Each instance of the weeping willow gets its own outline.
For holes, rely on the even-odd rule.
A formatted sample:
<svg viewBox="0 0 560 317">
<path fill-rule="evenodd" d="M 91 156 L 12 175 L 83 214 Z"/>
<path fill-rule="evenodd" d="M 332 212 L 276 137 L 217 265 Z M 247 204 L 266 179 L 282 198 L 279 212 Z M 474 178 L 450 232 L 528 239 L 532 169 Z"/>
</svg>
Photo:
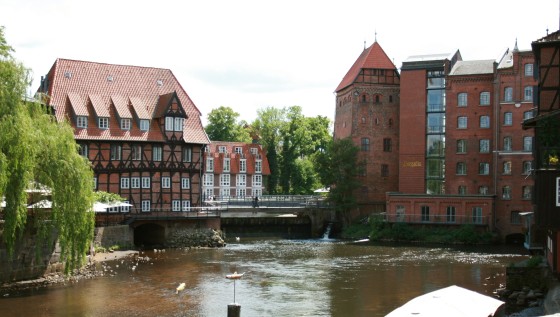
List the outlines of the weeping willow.
<svg viewBox="0 0 560 317">
<path fill-rule="evenodd" d="M 92 206 L 94 198 L 93 189 L 93 175 L 89 162 L 79 155 L 72 130 L 68 123 L 57 123 L 46 107 L 25 98 L 26 90 L 30 85 L 29 71 L 11 55 L 13 50 L 5 41 L 2 27 L 0 27 L 0 198 L 4 196 L 5 206 L 2 210 L 4 221 L 2 238 L 6 245 L 9 256 L 13 257 L 16 242 L 21 236 L 27 225 L 31 225 L 36 229 L 40 240 L 47 241 L 55 236 L 61 246 L 61 258 L 64 262 L 66 271 L 70 272 L 83 264 L 89 245 L 93 237 L 94 221 Z M 33 223 L 28 224 L 27 190 L 31 184 L 40 184 L 51 190 L 52 210 L 37 214 Z"/>
</svg>

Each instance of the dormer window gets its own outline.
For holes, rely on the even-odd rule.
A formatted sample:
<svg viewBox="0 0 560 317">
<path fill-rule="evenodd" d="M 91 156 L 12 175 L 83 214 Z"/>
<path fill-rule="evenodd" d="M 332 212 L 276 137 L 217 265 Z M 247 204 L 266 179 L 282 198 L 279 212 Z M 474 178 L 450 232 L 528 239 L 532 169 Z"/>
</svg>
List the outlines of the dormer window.
<svg viewBox="0 0 560 317">
<path fill-rule="evenodd" d="M 238 154 L 242 154 L 242 147 L 235 147 L 234 150 L 235 153 Z"/>
<path fill-rule="evenodd" d="M 179 132 L 183 131 L 183 128 L 184 118 L 178 117 L 166 117 L 165 120 L 165 130 L 168 131 L 179 131 Z"/>
<path fill-rule="evenodd" d="M 140 122 L 140 130 L 144 131 L 148 131 L 149 129 L 149 120 L 143 119 L 141 119 Z"/>
<path fill-rule="evenodd" d="M 130 130 L 131 126 L 131 119 L 127 118 L 122 118 L 120 123 L 122 131 L 123 130 Z"/>
<path fill-rule="evenodd" d="M 258 153 L 258 149 L 256 148 L 250 148 L 250 151 L 252 155 L 257 155 Z"/>
<path fill-rule="evenodd" d="M 108 129 L 109 127 L 109 118 L 107 117 L 99 117 L 98 120 L 98 125 L 100 129 Z"/>
<path fill-rule="evenodd" d="M 226 146 L 219 146 L 219 153 L 227 153 L 227 151 Z"/>
<path fill-rule="evenodd" d="M 77 116 L 76 120 L 76 124 L 77 128 L 87 128 L 88 117 L 86 116 Z"/>
<path fill-rule="evenodd" d="M 183 128 L 184 118 L 176 117 L 174 121 L 175 121 L 174 126 L 174 131 L 177 131 L 182 132 L 183 130 Z"/>
</svg>

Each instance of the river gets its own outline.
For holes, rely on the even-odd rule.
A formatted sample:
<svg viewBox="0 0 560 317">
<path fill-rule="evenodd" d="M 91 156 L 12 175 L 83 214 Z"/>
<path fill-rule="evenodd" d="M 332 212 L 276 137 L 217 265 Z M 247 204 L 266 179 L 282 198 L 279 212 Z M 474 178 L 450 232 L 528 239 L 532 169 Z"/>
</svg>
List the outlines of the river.
<svg viewBox="0 0 560 317">
<path fill-rule="evenodd" d="M 528 258 L 520 247 L 493 246 L 489 247 L 463 247 L 425 246 L 361 243 L 325 239 L 311 240 L 244 239 L 230 242 L 225 248 L 215 249 L 168 250 L 164 252 L 144 251 L 138 259 L 127 259 L 108 262 L 107 272 L 105 276 L 72 284 L 35 289 L 16 294 L 0 294 L 0 316 L 179 316 L 216 317 L 227 316 L 227 305 L 236 302 L 241 306 L 241 317 L 290 316 L 332 316 L 336 317 L 363 316 L 383 316 L 416 296 L 447 286 L 456 285 L 489 295 L 505 281 L 505 267 L 510 264 Z M 224 277 L 234 272 L 246 274 L 235 282 Z M 176 294 L 176 287 L 183 282 L 187 285 L 184 290 Z M 100 264 L 97 269 L 105 269 Z"/>
</svg>

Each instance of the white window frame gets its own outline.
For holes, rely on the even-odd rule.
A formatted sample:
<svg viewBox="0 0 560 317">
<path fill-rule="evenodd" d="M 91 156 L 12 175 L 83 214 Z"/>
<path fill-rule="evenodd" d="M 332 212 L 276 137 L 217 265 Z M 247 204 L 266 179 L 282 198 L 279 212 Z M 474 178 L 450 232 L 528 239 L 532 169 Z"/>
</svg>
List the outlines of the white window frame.
<svg viewBox="0 0 560 317">
<path fill-rule="evenodd" d="M 214 186 L 214 174 L 204 174 L 203 179 L 203 186 Z"/>
<path fill-rule="evenodd" d="M 190 200 L 183 200 L 182 203 L 182 211 L 186 212 L 191 211 L 191 207 Z"/>
<path fill-rule="evenodd" d="M 482 106 L 486 106 L 490 105 L 490 92 L 485 91 L 480 93 L 479 104 Z"/>
<path fill-rule="evenodd" d="M 221 153 L 227 153 L 227 149 L 226 146 L 219 146 L 218 148 L 218 152 Z"/>
<path fill-rule="evenodd" d="M 178 132 L 182 132 L 183 131 L 184 119 L 185 118 L 179 117 L 175 117 L 174 120 L 174 131 Z"/>
<path fill-rule="evenodd" d="M 230 159 L 228 158 L 224 158 L 223 165 L 223 172 L 229 173 L 230 171 Z"/>
<path fill-rule="evenodd" d="M 98 181 L 97 177 L 94 177 L 93 180 L 93 189 L 96 190 L 98 186 Z"/>
<path fill-rule="evenodd" d="M 182 177 L 181 180 L 181 188 L 184 189 L 190 189 L 190 178 L 186 177 Z"/>
<path fill-rule="evenodd" d="M 165 117 L 165 131 L 174 131 L 174 117 Z"/>
<path fill-rule="evenodd" d="M 228 187 L 222 187 L 224 188 L 220 188 L 220 196 L 222 197 L 226 197 L 226 198 L 230 196 L 230 188 Z"/>
<path fill-rule="evenodd" d="M 152 157 L 153 161 L 158 161 L 156 162 L 162 161 L 163 151 L 163 150 L 162 146 L 158 145 L 153 145 L 152 148 Z"/>
<path fill-rule="evenodd" d="M 242 159 L 238 162 L 240 162 L 239 171 L 241 173 L 246 173 L 247 169 L 247 164 L 246 159 Z"/>
<path fill-rule="evenodd" d="M 214 170 L 214 162 L 213 158 L 207 158 L 206 171 L 209 172 L 213 172 Z"/>
<path fill-rule="evenodd" d="M 177 211 L 181 211 L 181 201 L 179 200 L 172 200 L 172 211 L 177 212 Z"/>
<path fill-rule="evenodd" d="M 229 187 L 231 183 L 231 175 L 229 174 L 220 174 L 220 187 Z"/>
<path fill-rule="evenodd" d="M 467 105 L 467 100 L 468 94 L 464 92 L 463 93 L 459 93 L 457 96 L 458 107 L 466 107 Z"/>
<path fill-rule="evenodd" d="M 252 190 L 253 196 L 257 197 L 261 197 L 262 195 L 262 189 L 260 188 L 253 188 Z"/>
<path fill-rule="evenodd" d="M 490 164 L 487 162 L 480 162 L 479 165 L 479 175 L 489 175 L 490 169 Z"/>
<path fill-rule="evenodd" d="M 262 160 L 256 160 L 255 163 L 255 173 L 262 173 Z"/>
<path fill-rule="evenodd" d="M 167 176 L 165 177 L 161 177 L 161 187 L 164 188 L 171 188 L 171 178 Z"/>
<path fill-rule="evenodd" d="M 78 144 L 78 151 L 79 155 L 84 156 L 82 157 L 88 158 L 89 151 L 88 150 L 88 145 L 86 144 Z"/>
<path fill-rule="evenodd" d="M 456 153 L 459 154 L 465 154 L 467 151 L 467 140 L 465 139 L 460 139 L 458 140 L 457 141 L 457 148 Z"/>
<path fill-rule="evenodd" d="M 258 153 L 258 148 L 253 147 L 251 148 L 250 149 L 250 153 L 253 155 L 257 155 Z"/>
<path fill-rule="evenodd" d="M 76 119 L 76 124 L 77 128 L 87 128 L 88 122 L 88 117 L 86 116 L 77 116 Z"/>
<path fill-rule="evenodd" d="M 486 115 L 481 115 L 479 121 L 479 127 L 482 128 L 490 128 L 490 116 Z"/>
<path fill-rule="evenodd" d="M 513 113 L 511 112 L 504 112 L 504 120 L 503 125 L 506 126 L 512 126 L 513 124 Z"/>
<path fill-rule="evenodd" d="M 533 147 L 533 137 L 529 136 L 524 136 L 523 139 L 523 151 L 527 152 L 531 152 Z"/>
<path fill-rule="evenodd" d="M 120 188 L 122 189 L 126 189 L 130 188 L 130 179 L 127 177 L 122 177 L 120 181 Z"/>
<path fill-rule="evenodd" d="M 192 162 L 192 158 L 193 148 L 190 146 L 184 146 L 183 149 L 183 156 L 182 158 L 183 162 Z"/>
<path fill-rule="evenodd" d="M 133 188 L 140 188 L 141 184 L 140 177 L 130 177 L 130 187 Z"/>
<path fill-rule="evenodd" d="M 149 131 L 150 121 L 147 119 L 140 119 L 140 124 L 139 122 L 140 130 L 143 131 Z"/>
<path fill-rule="evenodd" d="M 262 187 L 262 175 L 258 174 L 260 175 L 253 175 L 252 180 L 252 187 Z"/>
<path fill-rule="evenodd" d="M 526 63 L 524 66 L 524 75 L 527 76 L 533 76 L 533 64 L 531 63 Z"/>
<path fill-rule="evenodd" d="M 237 174 L 236 177 L 236 186 L 241 187 L 245 187 L 246 185 L 246 174 Z"/>
<path fill-rule="evenodd" d="M 243 197 L 247 196 L 246 191 L 247 193 L 247 189 L 245 188 L 236 188 L 236 196 L 239 197 Z"/>
<path fill-rule="evenodd" d="M 98 125 L 99 129 L 109 129 L 109 118 L 107 117 L 99 117 L 98 120 Z"/>
<path fill-rule="evenodd" d="M 150 212 L 151 210 L 151 201 L 149 200 L 143 200 L 141 203 L 141 208 L 142 212 Z"/>
<path fill-rule="evenodd" d="M 141 160 L 142 156 L 142 147 L 139 145 L 131 145 L 131 156 L 132 160 Z"/>
<path fill-rule="evenodd" d="M 121 160 L 122 148 L 120 144 L 111 144 L 110 147 L 110 159 L 114 161 L 119 161 Z"/>
<path fill-rule="evenodd" d="M 482 223 L 482 207 L 481 207 L 475 206 L 477 207 L 472 207 L 472 217 L 473 223 L 480 224 Z"/>
<path fill-rule="evenodd" d="M 504 90 L 504 102 L 512 102 L 513 100 L 513 87 L 505 87 Z"/>
<path fill-rule="evenodd" d="M 234 152 L 238 154 L 242 154 L 242 147 L 235 147 L 234 150 Z"/>
<path fill-rule="evenodd" d="M 149 177 L 142 177 L 141 182 L 142 188 L 150 188 L 151 178 Z"/>
<path fill-rule="evenodd" d="M 120 123 L 120 128 L 123 130 L 130 130 L 131 128 L 131 119 L 129 118 L 121 118 Z"/>
<path fill-rule="evenodd" d="M 457 119 L 457 128 L 460 129 L 467 129 L 468 127 L 468 117 L 466 116 L 459 116 Z"/>
<path fill-rule="evenodd" d="M 524 88 L 524 101 L 528 102 L 533 101 L 533 87 L 531 86 L 527 86 L 525 87 Z"/>
<path fill-rule="evenodd" d="M 125 204 L 129 204 L 129 201 L 124 201 L 122 202 L 126 205 L 121 206 L 121 211 L 122 213 L 126 213 L 130 212 L 130 206 L 129 206 Z"/>
</svg>

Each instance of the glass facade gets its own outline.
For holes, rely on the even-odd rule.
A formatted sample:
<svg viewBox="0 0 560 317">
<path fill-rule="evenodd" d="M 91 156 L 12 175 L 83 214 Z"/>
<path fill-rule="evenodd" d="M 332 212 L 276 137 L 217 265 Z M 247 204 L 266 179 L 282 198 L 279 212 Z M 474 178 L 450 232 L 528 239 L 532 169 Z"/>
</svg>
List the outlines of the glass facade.
<svg viewBox="0 0 560 317">
<path fill-rule="evenodd" d="M 445 172 L 445 128 L 446 124 L 445 115 L 446 102 L 445 95 L 445 78 L 443 70 L 429 70 L 427 73 L 427 81 L 426 120 L 427 125 L 426 130 L 426 142 L 427 146 L 426 153 L 426 169 L 425 173 L 426 183 L 426 194 L 444 194 Z"/>
</svg>

